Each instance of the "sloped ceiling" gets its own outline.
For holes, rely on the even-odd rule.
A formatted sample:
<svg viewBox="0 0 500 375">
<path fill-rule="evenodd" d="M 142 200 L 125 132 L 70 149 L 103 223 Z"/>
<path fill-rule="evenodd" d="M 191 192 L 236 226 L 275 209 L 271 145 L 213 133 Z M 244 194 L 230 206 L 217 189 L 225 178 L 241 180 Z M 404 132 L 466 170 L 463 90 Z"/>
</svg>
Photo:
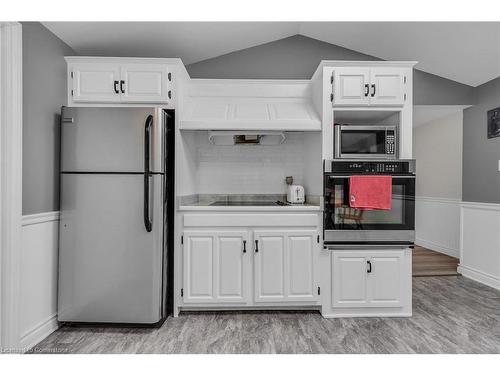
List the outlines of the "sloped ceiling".
<svg viewBox="0 0 500 375">
<path fill-rule="evenodd" d="M 387 60 L 418 60 L 417 69 L 472 86 L 477 86 L 500 76 L 500 22 L 488 23 L 454 22 L 249 22 L 43 22 L 44 25 L 81 55 L 133 56 L 154 57 L 180 57 L 186 65 L 238 50 L 299 34 L 344 47 Z"/>
</svg>

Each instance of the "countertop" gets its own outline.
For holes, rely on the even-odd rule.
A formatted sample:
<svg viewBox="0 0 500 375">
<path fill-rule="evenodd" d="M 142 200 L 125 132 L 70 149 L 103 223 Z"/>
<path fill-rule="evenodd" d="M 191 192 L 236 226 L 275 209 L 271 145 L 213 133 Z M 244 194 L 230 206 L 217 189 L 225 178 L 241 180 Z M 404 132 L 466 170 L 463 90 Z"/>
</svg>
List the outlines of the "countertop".
<svg viewBox="0 0 500 375">
<path fill-rule="evenodd" d="M 226 211 L 230 212 L 239 211 L 264 211 L 268 212 L 285 211 L 320 211 L 320 199 L 316 196 L 307 196 L 305 204 L 284 204 L 286 205 L 272 204 L 278 201 L 282 202 L 286 202 L 286 196 L 279 194 L 244 194 L 240 195 L 230 194 L 207 194 L 201 195 L 182 196 L 177 199 L 178 204 L 177 206 L 179 211 Z M 237 204 L 242 201 L 242 205 Z"/>
</svg>

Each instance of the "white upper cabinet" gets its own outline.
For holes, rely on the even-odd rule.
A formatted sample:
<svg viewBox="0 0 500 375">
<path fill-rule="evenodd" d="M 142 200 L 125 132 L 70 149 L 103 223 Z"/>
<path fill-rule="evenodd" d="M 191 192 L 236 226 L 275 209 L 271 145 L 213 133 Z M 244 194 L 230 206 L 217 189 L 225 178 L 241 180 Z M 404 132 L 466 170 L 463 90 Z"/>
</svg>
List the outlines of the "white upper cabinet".
<svg viewBox="0 0 500 375">
<path fill-rule="evenodd" d="M 346 68 L 336 69 L 334 72 L 333 88 L 334 96 L 334 104 L 339 106 L 344 105 L 368 105 L 370 101 L 369 95 L 369 88 L 370 70 L 367 68 L 352 68 L 348 67 Z"/>
<path fill-rule="evenodd" d="M 74 102 L 99 102 L 112 103 L 120 101 L 119 83 L 120 79 L 120 68 L 115 64 L 98 64 L 87 63 L 83 64 L 75 64 L 70 75 L 72 82 L 72 97 Z"/>
<path fill-rule="evenodd" d="M 168 102 L 169 98 L 168 71 L 167 66 L 162 64 L 127 64 L 121 66 L 121 98 L 122 102 L 139 103 Z"/>
<path fill-rule="evenodd" d="M 152 104 L 168 104 L 172 96 L 171 82 L 172 78 L 167 62 L 150 63 L 144 59 L 114 58 L 88 58 L 68 57 L 68 105 L 83 105 L 87 103 L 91 104 L 141 104 L 145 103 Z"/>
<path fill-rule="evenodd" d="M 371 105 L 403 105 L 405 100 L 404 94 L 405 80 L 406 80 L 403 69 L 389 68 L 380 68 L 371 68 L 370 93 L 370 101 Z"/>
<path fill-rule="evenodd" d="M 403 106 L 405 103 L 405 88 L 406 82 L 405 69 L 396 67 L 374 67 L 370 68 L 362 67 L 336 67 L 333 74 L 333 96 L 332 101 L 334 106 Z"/>
</svg>

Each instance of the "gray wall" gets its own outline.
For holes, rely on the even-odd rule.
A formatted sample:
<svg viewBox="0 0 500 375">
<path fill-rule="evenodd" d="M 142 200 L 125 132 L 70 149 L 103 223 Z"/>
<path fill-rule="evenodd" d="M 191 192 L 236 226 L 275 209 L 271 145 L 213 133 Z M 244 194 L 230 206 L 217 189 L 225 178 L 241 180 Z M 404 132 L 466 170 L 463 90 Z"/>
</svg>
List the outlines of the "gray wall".
<svg viewBox="0 0 500 375">
<path fill-rule="evenodd" d="M 321 60 L 381 60 L 372 56 L 300 35 L 296 35 L 287 38 L 234 52 L 186 66 L 191 78 L 256 79 L 309 79 L 316 69 Z M 471 104 L 472 96 L 472 87 L 465 85 L 431 74 L 415 70 L 414 77 L 414 105 L 446 105 Z"/>
<path fill-rule="evenodd" d="M 417 162 L 416 195 L 420 197 L 429 197 L 455 199 L 462 199 L 462 146 L 463 110 L 457 110 L 457 112 L 415 127 L 413 130 L 413 156 Z"/>
<path fill-rule="evenodd" d="M 463 131 L 463 183 L 462 188 L 464 201 L 495 203 L 500 203 L 500 173 L 498 170 L 498 165 L 500 158 L 500 137 L 489 139 L 487 137 L 487 122 L 486 112 L 494 108 L 500 107 L 500 77 L 475 88 L 474 91 L 474 106 L 464 110 Z"/>
<path fill-rule="evenodd" d="M 63 55 L 75 55 L 74 51 L 38 22 L 23 22 L 23 37 L 23 214 L 31 214 L 59 210 L 59 114 L 61 105 L 66 104 L 66 65 Z"/>
</svg>

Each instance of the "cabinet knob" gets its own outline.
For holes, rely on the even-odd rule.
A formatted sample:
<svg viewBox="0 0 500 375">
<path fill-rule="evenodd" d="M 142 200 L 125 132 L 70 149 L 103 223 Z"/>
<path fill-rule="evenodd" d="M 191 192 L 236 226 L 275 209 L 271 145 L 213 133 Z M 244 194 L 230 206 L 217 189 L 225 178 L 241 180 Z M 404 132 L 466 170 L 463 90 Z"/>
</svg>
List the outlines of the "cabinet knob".
<svg viewBox="0 0 500 375">
<path fill-rule="evenodd" d="M 368 260 L 367 263 L 367 273 L 371 273 L 372 271 L 372 265 L 370 260 Z"/>
<path fill-rule="evenodd" d="M 255 240 L 255 252 L 257 253 L 259 251 L 258 244 L 258 240 Z"/>
<path fill-rule="evenodd" d="M 246 253 L 246 240 L 243 240 L 243 253 Z"/>
</svg>

